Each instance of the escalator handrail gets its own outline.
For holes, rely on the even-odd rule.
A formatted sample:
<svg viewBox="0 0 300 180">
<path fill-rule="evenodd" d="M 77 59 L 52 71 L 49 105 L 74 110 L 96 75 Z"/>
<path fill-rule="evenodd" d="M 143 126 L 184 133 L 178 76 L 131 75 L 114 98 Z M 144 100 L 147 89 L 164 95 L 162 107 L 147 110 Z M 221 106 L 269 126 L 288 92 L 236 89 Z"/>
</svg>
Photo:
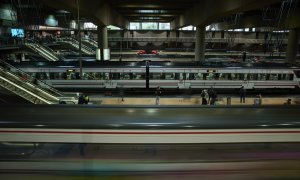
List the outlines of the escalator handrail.
<svg viewBox="0 0 300 180">
<path fill-rule="evenodd" d="M 54 60 L 56 61 L 60 58 L 57 57 L 46 49 L 47 48 L 43 48 L 45 47 L 39 44 L 35 44 L 39 49 L 41 51 L 46 54 Z"/>
<path fill-rule="evenodd" d="M 41 48 L 45 50 L 45 51 L 49 53 L 49 55 L 53 56 L 56 60 L 59 60 L 59 58 L 52 49 L 46 46 L 42 45 L 40 45 Z"/>
<path fill-rule="evenodd" d="M 54 58 L 50 56 L 42 50 L 37 48 L 34 43 L 26 43 L 25 45 L 29 47 L 29 48 L 33 48 L 34 51 L 38 53 L 38 54 L 43 56 L 44 55 L 45 57 L 45 54 L 47 58 L 45 58 L 52 61 L 56 61 L 53 59 Z"/>
<path fill-rule="evenodd" d="M 27 79 L 22 80 L 25 81 L 30 84 L 34 86 L 35 88 L 36 86 L 43 91 L 50 93 L 47 91 L 49 91 L 54 94 L 51 95 L 54 95 L 63 96 L 63 93 L 57 90 L 46 83 L 42 81 L 37 79 L 38 78 L 33 77 L 33 80 L 37 82 L 37 84 L 33 84 L 32 82 Z M 31 77 L 30 75 L 20 69 L 13 66 L 1 59 L 0 60 L 0 64 L 3 64 L 5 66 L 11 68 L 9 69 L 14 69 L 21 73 L 22 75 L 26 75 L 26 77 Z M 11 73 L 17 76 L 17 77 L 21 77 L 15 73 L 11 71 L 8 71 Z M 47 89 L 43 88 L 41 85 L 41 84 L 45 87 L 47 87 Z"/>
</svg>

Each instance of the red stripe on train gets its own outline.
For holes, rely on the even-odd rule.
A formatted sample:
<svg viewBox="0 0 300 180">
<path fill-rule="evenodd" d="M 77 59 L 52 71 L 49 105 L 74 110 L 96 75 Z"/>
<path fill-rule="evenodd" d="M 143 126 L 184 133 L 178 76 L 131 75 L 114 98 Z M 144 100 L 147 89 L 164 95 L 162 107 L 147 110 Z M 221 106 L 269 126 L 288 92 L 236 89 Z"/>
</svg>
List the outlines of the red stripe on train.
<svg viewBox="0 0 300 180">
<path fill-rule="evenodd" d="M 234 131 L 228 132 L 192 132 L 179 132 L 181 131 L 173 132 L 168 132 L 164 131 L 156 132 L 140 132 L 142 131 L 136 132 L 132 131 L 128 132 L 117 132 L 119 131 L 109 132 L 100 131 L 96 132 L 90 132 L 70 131 L 29 131 L 21 130 L 17 131 L 17 130 L 12 131 L 6 130 L 0 130 L 0 133 L 30 133 L 49 134 L 134 134 L 150 134 L 148 135 L 155 134 L 267 134 L 282 133 L 286 134 L 291 133 L 299 133 L 300 135 L 300 131 L 246 131 L 238 132 Z"/>
</svg>

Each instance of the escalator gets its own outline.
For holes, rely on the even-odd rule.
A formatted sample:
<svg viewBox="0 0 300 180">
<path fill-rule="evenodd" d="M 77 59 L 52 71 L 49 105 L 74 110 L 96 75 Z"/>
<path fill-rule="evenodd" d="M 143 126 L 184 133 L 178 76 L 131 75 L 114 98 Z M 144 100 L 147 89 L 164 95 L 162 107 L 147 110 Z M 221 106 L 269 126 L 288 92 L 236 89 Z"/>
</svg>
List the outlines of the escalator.
<svg viewBox="0 0 300 180">
<path fill-rule="evenodd" d="M 92 49 L 96 50 L 98 48 L 98 44 L 97 41 L 90 39 L 82 39 L 83 44 L 84 44 Z"/>
<path fill-rule="evenodd" d="M 77 100 L 77 96 L 70 94 L 72 95 L 65 94 L 53 88 L 47 84 L 32 77 L 28 74 L 1 60 L 0 61 L 0 86 L 29 101 L 35 104 L 57 104 L 63 102 L 67 104 L 74 104 Z"/>
<path fill-rule="evenodd" d="M 28 42 L 27 43 L 26 41 L 25 46 L 34 52 L 38 54 L 49 61 L 56 61 L 60 60 L 60 57 L 56 55 L 54 51 L 49 48 L 44 46 L 40 44 Z"/>
<path fill-rule="evenodd" d="M 77 50 L 79 49 L 79 43 L 77 39 L 71 38 L 62 38 L 58 40 L 58 44 L 59 43 L 63 45 L 65 45 L 72 48 L 72 49 Z M 81 44 L 81 52 L 87 55 L 95 55 L 95 50 L 92 48 L 84 44 Z"/>
</svg>

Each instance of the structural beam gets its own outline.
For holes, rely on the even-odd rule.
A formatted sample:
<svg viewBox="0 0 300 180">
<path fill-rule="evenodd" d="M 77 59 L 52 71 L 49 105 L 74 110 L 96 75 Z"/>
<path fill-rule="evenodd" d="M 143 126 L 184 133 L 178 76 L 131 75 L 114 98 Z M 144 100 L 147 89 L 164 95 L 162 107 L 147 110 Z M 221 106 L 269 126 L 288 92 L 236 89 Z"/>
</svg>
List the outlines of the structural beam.
<svg viewBox="0 0 300 180">
<path fill-rule="evenodd" d="M 209 24 L 222 17 L 237 13 L 251 10 L 256 9 L 261 7 L 279 2 L 281 1 L 279 0 L 242 0 L 244 1 L 238 0 L 211 0 L 207 1 L 199 0 L 197 4 L 192 8 L 183 14 L 181 15 L 172 22 L 172 29 L 176 29 L 184 26 L 191 25 L 198 27 L 199 26 L 205 26 Z"/>
<path fill-rule="evenodd" d="M 298 47 L 299 37 L 299 33 L 300 29 L 291 29 L 290 31 L 289 29 L 288 42 L 286 57 L 286 62 L 288 63 L 295 64 L 296 60 Z"/>
<path fill-rule="evenodd" d="M 100 49 L 101 59 L 102 60 L 104 60 L 104 49 L 107 49 L 108 47 L 108 43 L 107 28 L 106 26 L 99 26 L 97 27 L 98 43 L 98 48 Z"/>
<path fill-rule="evenodd" d="M 201 62 L 205 60 L 205 35 L 206 29 L 205 31 L 205 26 L 200 26 L 196 28 L 196 42 L 195 47 L 196 45 L 195 50 L 195 61 L 199 61 Z"/>
</svg>

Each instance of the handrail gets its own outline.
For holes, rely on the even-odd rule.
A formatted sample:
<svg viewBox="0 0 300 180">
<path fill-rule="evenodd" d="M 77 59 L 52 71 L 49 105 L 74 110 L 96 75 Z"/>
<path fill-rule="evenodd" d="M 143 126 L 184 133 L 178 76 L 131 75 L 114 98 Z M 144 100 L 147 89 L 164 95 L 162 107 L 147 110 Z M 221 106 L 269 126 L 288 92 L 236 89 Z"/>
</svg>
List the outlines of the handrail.
<svg viewBox="0 0 300 180">
<path fill-rule="evenodd" d="M 60 59 L 59 58 L 51 52 L 50 52 L 42 45 L 34 43 L 32 43 L 32 45 L 37 47 L 37 50 L 39 50 L 47 55 L 51 58 L 56 61 Z"/>
<path fill-rule="evenodd" d="M 24 79 L 22 80 L 28 83 L 33 86 L 37 86 L 42 90 L 49 93 L 47 90 L 50 90 L 50 94 L 51 92 L 53 96 L 54 95 L 63 96 L 63 93 L 62 93 L 49 85 L 46 83 L 34 77 L 33 80 L 38 83 L 34 84 L 32 82 L 27 79 Z M 30 75 L 20 69 L 13 66 L 1 59 L 0 58 L 0 62 L 1 66 L 2 64 L 4 65 L 4 69 L 6 68 L 18 70 L 16 71 L 22 73 L 20 74 L 27 76 L 25 77 L 30 77 Z M 20 77 L 19 75 L 11 71 L 9 72 L 15 75 L 15 76 Z M 44 88 L 45 87 L 47 88 Z"/>
<path fill-rule="evenodd" d="M 66 37 L 58 39 L 58 41 L 63 42 L 70 42 L 74 45 L 75 43 L 77 47 L 79 47 L 79 43 L 78 40 L 70 37 Z M 85 53 L 90 54 L 94 54 L 95 52 L 96 51 L 83 44 L 80 46 L 82 47 L 82 51 Z"/>
<path fill-rule="evenodd" d="M 53 58 L 54 57 L 49 56 L 48 54 L 43 51 L 38 49 L 33 43 L 25 43 L 25 45 L 29 47 L 30 48 L 31 48 L 39 54 L 42 55 L 46 55 L 48 59 L 48 60 L 55 61 Z"/>
<path fill-rule="evenodd" d="M 53 53 L 51 52 L 48 51 L 50 50 L 47 50 L 44 46 L 39 44 L 35 44 L 39 49 L 47 54 L 55 59 L 59 60 L 57 59 L 60 59 L 54 55 L 54 51 Z"/>
</svg>

